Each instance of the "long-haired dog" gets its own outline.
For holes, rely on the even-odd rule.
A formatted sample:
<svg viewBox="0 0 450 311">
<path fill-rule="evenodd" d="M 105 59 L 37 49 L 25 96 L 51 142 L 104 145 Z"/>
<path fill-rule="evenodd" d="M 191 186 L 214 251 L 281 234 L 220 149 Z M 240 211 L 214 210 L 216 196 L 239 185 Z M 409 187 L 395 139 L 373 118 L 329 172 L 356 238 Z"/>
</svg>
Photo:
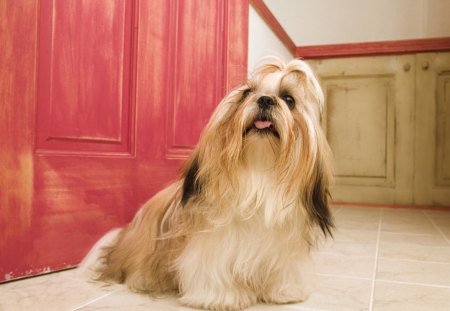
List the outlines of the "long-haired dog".
<svg viewBox="0 0 450 311">
<path fill-rule="evenodd" d="M 95 271 L 97 279 L 127 284 L 131 290 L 153 294 L 178 290 L 181 303 L 194 307 L 215 310 L 238 310 L 259 302 L 284 303 L 304 301 L 310 293 L 313 272 L 309 254 L 321 232 L 330 236 L 334 224 L 328 208 L 329 185 L 331 177 L 329 148 L 320 125 L 320 118 L 323 102 L 323 93 L 310 67 L 302 60 L 294 60 L 286 64 L 277 60 L 258 66 L 247 83 L 228 94 L 218 106 L 205 129 L 179 180 L 160 192 L 145 204 L 128 225 L 111 233 L 101 240 L 83 264 L 84 269 Z"/>
</svg>

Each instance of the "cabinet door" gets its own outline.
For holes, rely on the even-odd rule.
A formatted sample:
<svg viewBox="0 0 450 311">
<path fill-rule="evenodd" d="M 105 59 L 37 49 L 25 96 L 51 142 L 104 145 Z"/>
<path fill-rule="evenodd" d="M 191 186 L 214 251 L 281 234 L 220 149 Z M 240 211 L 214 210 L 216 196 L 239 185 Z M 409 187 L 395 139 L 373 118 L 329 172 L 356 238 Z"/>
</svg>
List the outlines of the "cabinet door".
<svg viewBox="0 0 450 311">
<path fill-rule="evenodd" d="M 414 199 L 417 204 L 434 205 L 450 205 L 450 53 L 428 53 L 417 55 L 416 94 L 416 140 L 415 149 L 416 155 L 415 166 Z"/>
<path fill-rule="evenodd" d="M 323 127 L 334 155 L 335 184 L 331 191 L 334 202 L 360 202 L 394 204 L 413 204 L 413 147 L 414 79 L 415 72 L 414 55 L 402 56 L 369 57 L 334 59 L 310 61 L 321 81 L 326 100 L 323 122 Z"/>
</svg>

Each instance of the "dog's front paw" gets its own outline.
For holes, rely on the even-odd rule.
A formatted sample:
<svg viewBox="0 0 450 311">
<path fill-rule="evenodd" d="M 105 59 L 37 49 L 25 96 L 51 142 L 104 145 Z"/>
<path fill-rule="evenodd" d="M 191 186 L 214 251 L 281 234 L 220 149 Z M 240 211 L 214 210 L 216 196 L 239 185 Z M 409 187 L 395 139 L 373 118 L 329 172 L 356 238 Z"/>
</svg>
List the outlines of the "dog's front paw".
<svg viewBox="0 0 450 311">
<path fill-rule="evenodd" d="M 255 295 L 244 290 L 240 291 L 236 289 L 237 290 L 225 290 L 215 293 L 210 292 L 209 294 L 205 292 L 196 294 L 187 292 L 180 298 L 180 302 L 185 305 L 192 307 L 216 311 L 231 311 L 242 310 L 251 306 L 255 304 L 257 300 Z"/>
<path fill-rule="evenodd" d="M 303 288 L 299 286 L 290 286 L 292 287 L 273 288 L 269 291 L 265 293 L 261 298 L 261 300 L 267 303 L 278 304 L 284 304 L 302 302 L 308 299 L 311 293 L 311 289 L 307 288 Z"/>
</svg>

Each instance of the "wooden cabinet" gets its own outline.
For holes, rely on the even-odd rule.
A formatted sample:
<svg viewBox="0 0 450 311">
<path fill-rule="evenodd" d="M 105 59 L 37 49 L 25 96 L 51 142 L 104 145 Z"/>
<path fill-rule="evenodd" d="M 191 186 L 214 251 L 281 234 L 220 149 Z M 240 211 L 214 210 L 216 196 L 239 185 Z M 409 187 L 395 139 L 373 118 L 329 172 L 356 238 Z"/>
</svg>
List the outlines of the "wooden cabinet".
<svg viewBox="0 0 450 311">
<path fill-rule="evenodd" d="M 325 115 L 323 126 L 334 154 L 335 182 L 332 192 L 334 201 L 397 204 L 450 205 L 450 53 L 424 54 L 392 56 L 346 58 L 309 61 L 320 78 L 326 99 Z"/>
</svg>

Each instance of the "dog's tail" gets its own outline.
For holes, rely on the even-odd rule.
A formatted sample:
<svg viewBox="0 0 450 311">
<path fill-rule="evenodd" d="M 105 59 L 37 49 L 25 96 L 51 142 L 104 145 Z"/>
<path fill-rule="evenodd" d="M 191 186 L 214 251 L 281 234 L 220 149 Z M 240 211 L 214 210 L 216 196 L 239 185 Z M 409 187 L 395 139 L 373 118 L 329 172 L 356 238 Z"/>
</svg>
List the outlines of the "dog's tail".
<svg viewBox="0 0 450 311">
<path fill-rule="evenodd" d="M 104 270 L 105 261 L 101 259 L 104 255 L 104 249 L 110 247 L 111 247 L 115 244 L 122 229 L 123 228 L 117 228 L 112 230 L 107 233 L 99 240 L 95 244 L 79 265 L 76 272 L 76 275 L 82 278 L 93 280 L 99 279 L 100 275 L 100 271 Z"/>
</svg>

